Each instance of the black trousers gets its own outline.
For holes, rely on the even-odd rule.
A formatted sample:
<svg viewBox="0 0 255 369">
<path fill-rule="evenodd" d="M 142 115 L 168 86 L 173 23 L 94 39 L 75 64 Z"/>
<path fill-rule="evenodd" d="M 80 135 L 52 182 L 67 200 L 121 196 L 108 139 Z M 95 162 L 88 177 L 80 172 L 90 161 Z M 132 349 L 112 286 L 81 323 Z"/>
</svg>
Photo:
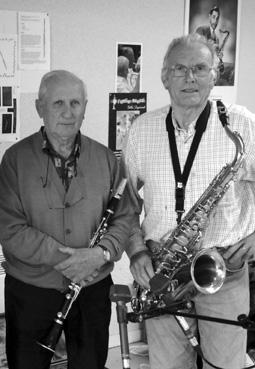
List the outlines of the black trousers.
<svg viewBox="0 0 255 369">
<path fill-rule="evenodd" d="M 46 336 L 52 324 L 57 312 L 60 310 L 64 300 L 64 294 L 52 289 L 39 288 L 22 282 L 8 275 L 5 277 L 5 307 L 6 329 L 6 352 L 9 369 L 49 369 L 52 357 L 52 353 L 38 345 L 36 342 Z M 109 335 L 109 327 L 111 315 L 111 303 L 109 297 L 109 292 L 112 281 L 111 276 L 91 286 L 83 288 L 77 298 L 74 302 L 64 322 L 64 328 L 68 361 L 68 369 L 104 369 L 105 363 L 107 359 Z"/>
</svg>

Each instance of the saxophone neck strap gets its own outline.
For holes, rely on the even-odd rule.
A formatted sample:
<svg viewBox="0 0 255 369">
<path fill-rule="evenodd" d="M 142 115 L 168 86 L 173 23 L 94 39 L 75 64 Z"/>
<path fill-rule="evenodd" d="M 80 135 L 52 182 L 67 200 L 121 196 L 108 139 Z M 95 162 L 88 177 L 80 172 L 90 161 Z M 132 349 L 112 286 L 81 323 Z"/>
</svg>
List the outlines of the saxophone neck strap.
<svg viewBox="0 0 255 369">
<path fill-rule="evenodd" d="M 166 119 L 166 129 L 168 133 L 169 143 L 171 155 L 172 162 L 175 178 L 175 199 L 176 201 L 175 210 L 177 214 L 177 223 L 179 223 L 184 212 L 185 188 L 190 172 L 197 150 L 203 134 L 206 129 L 207 124 L 210 113 L 210 102 L 208 101 L 203 111 L 200 115 L 196 123 L 195 130 L 196 130 L 190 149 L 187 159 L 184 166 L 183 173 L 181 170 L 175 136 L 175 131 L 174 126 L 172 120 L 172 109 L 171 107 Z"/>
</svg>

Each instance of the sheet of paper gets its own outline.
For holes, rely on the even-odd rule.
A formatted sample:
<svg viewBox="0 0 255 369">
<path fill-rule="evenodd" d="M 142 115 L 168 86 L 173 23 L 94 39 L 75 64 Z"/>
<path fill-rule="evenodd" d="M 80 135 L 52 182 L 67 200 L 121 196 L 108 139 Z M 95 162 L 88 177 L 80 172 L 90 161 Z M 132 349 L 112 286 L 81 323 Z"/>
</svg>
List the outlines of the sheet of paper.
<svg viewBox="0 0 255 369">
<path fill-rule="evenodd" d="M 17 69 L 17 35 L 7 34 L 0 34 L 0 86 L 7 86 L 16 84 L 19 84 L 19 81 Z"/>
<path fill-rule="evenodd" d="M 19 62 L 18 66 L 20 70 L 50 70 L 50 38 L 49 21 L 49 17 L 47 13 L 19 12 L 18 15 L 18 30 L 19 52 Z"/>
</svg>

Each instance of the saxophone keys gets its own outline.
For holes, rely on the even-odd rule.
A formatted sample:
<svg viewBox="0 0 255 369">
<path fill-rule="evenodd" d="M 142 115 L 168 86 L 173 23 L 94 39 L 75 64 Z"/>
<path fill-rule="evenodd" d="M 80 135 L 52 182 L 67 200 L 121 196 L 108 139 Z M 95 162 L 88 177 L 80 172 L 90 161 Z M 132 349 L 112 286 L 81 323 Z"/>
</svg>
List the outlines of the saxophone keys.
<svg viewBox="0 0 255 369">
<path fill-rule="evenodd" d="M 189 225 L 193 232 L 195 233 L 197 232 L 199 228 L 199 224 L 198 224 L 197 220 L 194 219 L 190 221 Z"/>
</svg>

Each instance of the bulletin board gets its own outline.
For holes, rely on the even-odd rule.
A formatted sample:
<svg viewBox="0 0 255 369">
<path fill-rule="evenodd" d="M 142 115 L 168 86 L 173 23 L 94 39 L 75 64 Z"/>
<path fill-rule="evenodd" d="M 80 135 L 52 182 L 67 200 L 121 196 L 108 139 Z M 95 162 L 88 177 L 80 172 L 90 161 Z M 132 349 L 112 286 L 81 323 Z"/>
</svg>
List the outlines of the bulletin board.
<svg viewBox="0 0 255 369">
<path fill-rule="evenodd" d="M 20 137 L 20 93 L 37 93 L 41 78 L 46 72 L 50 70 L 50 23 L 48 13 L 32 12 L 4 11 L 0 9 L 0 142 L 16 142 Z"/>
</svg>

